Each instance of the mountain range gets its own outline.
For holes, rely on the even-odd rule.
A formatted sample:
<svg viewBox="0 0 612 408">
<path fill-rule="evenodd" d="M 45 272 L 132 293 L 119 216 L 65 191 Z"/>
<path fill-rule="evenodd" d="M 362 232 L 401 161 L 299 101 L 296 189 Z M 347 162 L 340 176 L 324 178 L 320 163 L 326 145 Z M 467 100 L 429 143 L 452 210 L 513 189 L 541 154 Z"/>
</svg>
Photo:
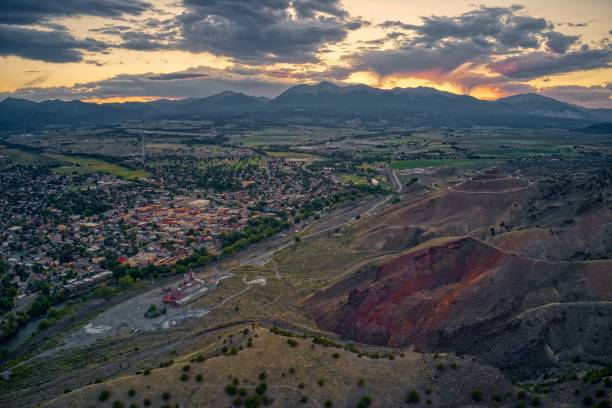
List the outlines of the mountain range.
<svg viewBox="0 0 612 408">
<path fill-rule="evenodd" d="M 467 127 L 478 126 L 495 126 L 529 128 L 574 128 L 612 121 L 612 109 L 588 109 L 533 93 L 515 95 L 493 101 L 482 100 L 469 96 L 455 94 L 425 87 L 384 90 L 362 85 L 338 86 L 329 82 L 323 82 L 316 85 L 298 85 L 290 88 L 275 98 L 256 97 L 230 91 L 226 91 L 208 97 L 140 102 L 98 104 L 75 101 L 50 100 L 37 103 L 23 99 L 8 98 L 0 102 L 0 128 L 8 130 L 24 130 L 90 124 L 114 124 L 130 120 L 173 119 L 245 120 L 250 122 L 380 126 L 397 125 L 412 127 L 429 126 Z"/>
</svg>

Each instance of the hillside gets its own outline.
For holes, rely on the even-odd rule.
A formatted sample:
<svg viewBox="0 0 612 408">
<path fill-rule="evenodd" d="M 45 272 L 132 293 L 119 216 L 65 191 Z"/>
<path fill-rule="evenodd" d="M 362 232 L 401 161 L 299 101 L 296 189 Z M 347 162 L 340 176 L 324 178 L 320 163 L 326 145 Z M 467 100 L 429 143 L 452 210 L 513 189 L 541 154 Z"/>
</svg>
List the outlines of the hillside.
<svg viewBox="0 0 612 408">
<path fill-rule="evenodd" d="M 556 346 L 565 351 L 555 358 L 569 360 L 579 351 L 594 358 L 609 356 L 605 346 L 610 335 L 603 332 L 596 343 L 583 345 L 579 337 L 565 336 L 562 328 L 556 333 L 550 333 L 547 339 L 542 339 L 538 328 L 530 328 L 534 332 L 518 333 L 511 337 L 505 332 L 526 319 L 535 319 L 541 326 L 550 328 L 568 323 L 555 323 L 555 316 L 560 313 L 570 316 L 599 311 L 599 318 L 595 317 L 591 324 L 584 322 L 587 327 L 593 328 L 606 323 L 612 316 L 612 302 L 607 302 L 612 291 L 612 278 L 605 272 L 612 269 L 612 260 L 593 263 L 551 263 L 526 259 L 504 252 L 474 238 L 460 237 L 436 239 L 364 268 L 308 299 L 314 317 L 320 327 L 338 333 L 344 338 L 366 343 L 400 347 L 413 344 L 420 350 L 447 348 L 460 352 L 472 353 L 496 360 L 487 362 L 504 367 L 524 365 L 537 360 L 532 354 L 539 354 L 537 361 L 546 360 L 544 343 L 555 350 Z M 555 313 L 537 308 L 558 302 Z M 538 347 L 532 343 L 537 340 L 544 342 Z M 580 302 L 580 308 L 575 308 L 575 302 Z"/>
<path fill-rule="evenodd" d="M 6 128 L 36 129 L 52 126 L 72 126 L 82 124 L 95 124 L 118 123 L 128 120 L 167 119 L 244 119 L 255 122 L 292 123 L 334 123 L 338 125 L 355 120 L 363 124 L 379 126 L 381 122 L 413 127 L 426 126 L 448 126 L 457 127 L 490 126 L 547 128 L 551 127 L 572 128 L 585 126 L 610 119 L 610 112 L 605 110 L 590 110 L 534 94 L 517 95 L 495 101 L 488 101 L 423 87 L 386 90 L 361 85 L 339 86 L 327 82 L 314 85 L 296 85 L 273 99 L 261 98 L 228 91 L 207 97 L 182 100 L 166 100 L 143 103 L 129 103 L 97 104 L 74 101 L 66 102 L 55 100 L 38 103 L 12 98 L 0 102 L 0 125 Z"/>
<path fill-rule="evenodd" d="M 610 192 L 610 182 L 605 180 L 607 173 L 602 177 L 591 177 L 585 180 L 533 182 L 520 178 L 503 176 L 499 178 L 473 178 L 437 191 L 414 195 L 400 205 L 388 207 L 378 218 L 367 220 L 356 229 L 356 238 L 350 245 L 356 249 L 376 248 L 380 250 L 402 250 L 436 237 L 468 235 L 485 241 L 508 252 L 531 258 L 554 261 L 596 259 L 604 259 L 612 254 L 612 210 L 599 199 Z"/>
<path fill-rule="evenodd" d="M 608 122 L 602 122 L 604 123 L 599 123 L 587 126 L 587 127 L 582 130 L 586 133 L 602 133 L 607 134 L 612 133 L 612 123 Z"/>
<path fill-rule="evenodd" d="M 500 222 L 510 225 L 515 225 L 516 221 L 523 218 L 528 213 L 528 203 L 538 193 L 535 186 L 509 184 L 508 181 L 490 183 L 471 180 L 464 184 L 410 198 L 400 205 L 389 208 L 375 219 L 369 220 L 359 226 L 356 239 L 352 245 L 356 248 L 366 248 L 372 245 L 381 249 L 394 250 L 406 248 L 408 243 L 416 244 L 435 237 L 469 235 L 484 239 L 490 235 L 490 227 L 496 228 Z M 417 234 L 417 241 L 409 241 L 411 234 Z M 498 188 L 498 193 L 489 193 L 479 194 L 483 191 L 493 191 Z M 403 239 L 398 241 L 396 234 L 402 235 Z"/>
<path fill-rule="evenodd" d="M 418 194 L 407 194 L 405 200 L 354 226 L 346 243 L 355 251 L 375 250 L 383 255 L 367 263 L 362 263 L 307 299 L 305 304 L 318 325 L 347 339 L 374 344 L 399 347 L 414 345 L 419 350 L 449 350 L 478 355 L 490 364 L 519 376 L 528 376 L 538 369 L 569 364 L 577 354 L 605 361 L 612 357 L 606 349 L 611 337 L 605 330 L 612 316 L 612 278 L 609 273 L 612 268 L 612 209 L 603 197 L 610 196 L 610 185 L 605 172 L 547 179 L 510 176 L 498 171 L 477 174 L 463 181 Z M 582 344 L 585 335 L 593 339 L 588 345 Z"/>
<path fill-rule="evenodd" d="M 110 406 L 113 401 L 140 404 L 147 399 L 155 406 L 166 403 L 170 406 L 193 407 L 241 406 L 236 401 L 237 397 L 247 406 L 267 405 L 283 407 L 319 407 L 330 401 L 333 407 L 366 406 L 379 407 L 404 405 L 411 390 L 423 404 L 427 401 L 434 406 L 469 406 L 474 400 L 472 393 L 477 390 L 482 398 L 488 400 L 496 396 L 509 402 L 517 400 L 513 386 L 496 370 L 472 361 L 468 358 L 449 355 L 436 356 L 392 349 L 387 356 L 374 358 L 339 348 L 317 344 L 310 339 L 293 338 L 271 333 L 266 329 L 244 326 L 222 332 L 220 338 L 206 348 L 192 350 L 187 354 L 177 357 L 169 367 L 155 368 L 147 375 L 140 373 L 124 376 L 101 383 L 90 385 L 55 399 L 44 406 L 49 408 L 94 407 Z M 242 348 L 234 355 L 219 355 L 224 344 Z M 98 397 L 105 391 L 109 392 L 108 402 L 101 402 Z M 264 392 L 258 398 L 257 387 Z M 255 405 L 250 405 L 255 397 L 259 402 Z M 365 400 L 370 401 L 367 405 L 358 405 Z M 235 391 L 226 388 L 235 384 Z"/>
</svg>

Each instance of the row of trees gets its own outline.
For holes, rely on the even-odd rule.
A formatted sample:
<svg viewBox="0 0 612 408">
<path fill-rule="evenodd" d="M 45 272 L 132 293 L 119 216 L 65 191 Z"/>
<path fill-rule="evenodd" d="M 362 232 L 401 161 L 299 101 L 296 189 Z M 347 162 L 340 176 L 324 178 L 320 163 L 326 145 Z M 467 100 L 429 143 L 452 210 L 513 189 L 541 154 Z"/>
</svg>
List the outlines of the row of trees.
<svg viewBox="0 0 612 408">
<path fill-rule="evenodd" d="M 229 233 L 222 234 L 221 238 L 223 254 L 230 256 L 251 244 L 262 240 L 290 227 L 290 225 L 287 221 L 283 221 L 273 217 L 260 217 L 249 220 L 247 225 L 243 229 Z"/>
<path fill-rule="evenodd" d="M 0 315 L 7 312 L 12 311 L 14 303 L 14 299 L 17 293 L 17 285 L 13 282 L 13 278 L 11 274 L 9 274 L 9 267 L 7 263 L 0 259 Z"/>
<path fill-rule="evenodd" d="M 303 204 L 298 211 L 293 214 L 295 221 L 298 222 L 314 215 L 318 212 L 322 211 L 327 208 L 333 208 L 345 202 L 353 201 L 363 196 L 370 195 L 375 195 L 384 193 L 384 189 L 379 186 L 361 184 L 359 185 L 355 185 L 326 197 L 317 198 Z"/>
<path fill-rule="evenodd" d="M 4 339 L 15 335 L 19 329 L 27 324 L 31 320 L 45 315 L 49 318 L 56 318 L 52 306 L 63 301 L 65 298 L 63 291 L 51 293 L 49 285 L 45 283 L 41 287 L 39 294 L 30 307 L 26 312 L 17 312 L 11 311 L 5 314 L 2 321 L 0 338 Z"/>
</svg>

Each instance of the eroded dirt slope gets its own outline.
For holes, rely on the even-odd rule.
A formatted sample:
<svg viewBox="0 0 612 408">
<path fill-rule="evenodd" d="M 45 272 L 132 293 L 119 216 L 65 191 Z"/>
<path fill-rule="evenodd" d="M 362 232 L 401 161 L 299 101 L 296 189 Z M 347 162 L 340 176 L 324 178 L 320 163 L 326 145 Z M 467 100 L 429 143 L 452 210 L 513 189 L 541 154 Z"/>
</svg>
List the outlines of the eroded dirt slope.
<svg viewBox="0 0 612 408">
<path fill-rule="evenodd" d="M 524 258 L 505 252 L 472 237 L 435 239 L 362 270 L 309 298 L 307 303 L 316 321 L 321 327 L 360 342 L 401 347 L 413 344 L 419 349 L 450 348 L 457 351 L 484 355 L 499 365 L 519 364 L 528 357 L 534 362 L 534 353 L 545 359 L 570 358 L 572 350 L 579 346 L 585 354 L 610 354 L 605 341 L 610 339 L 608 325 L 612 321 L 608 302 L 612 293 L 612 261 L 586 262 L 547 262 Z M 583 347 L 581 336 L 565 336 L 567 325 L 559 320 L 558 313 L 569 320 L 593 313 L 593 321 L 588 327 L 600 326 L 607 337 Z M 518 331 L 511 329 L 524 321 L 532 327 L 528 330 Z M 553 303 L 557 308 L 546 309 Z"/>
</svg>

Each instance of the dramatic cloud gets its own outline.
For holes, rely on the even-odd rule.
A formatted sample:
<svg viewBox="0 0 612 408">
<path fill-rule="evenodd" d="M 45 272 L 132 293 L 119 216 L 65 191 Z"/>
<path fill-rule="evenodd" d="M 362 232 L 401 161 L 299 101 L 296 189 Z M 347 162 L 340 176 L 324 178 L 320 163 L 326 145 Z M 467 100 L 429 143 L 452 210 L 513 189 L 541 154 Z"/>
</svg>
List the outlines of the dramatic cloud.
<svg viewBox="0 0 612 408">
<path fill-rule="evenodd" d="M 578 70 L 583 70 L 612 67 L 612 48 L 609 46 L 599 49 L 591 49 L 584 45 L 580 50 L 563 54 L 552 53 L 548 52 L 535 52 L 503 59 L 494 63 L 490 64 L 491 70 L 507 77 L 527 79 L 548 75 L 570 72 Z"/>
<path fill-rule="evenodd" d="M 612 49 L 607 41 L 603 40 L 596 49 L 581 44 L 581 36 L 567 35 L 554 30 L 554 24 L 546 19 L 525 15 L 525 8 L 517 5 L 509 7 L 480 7 L 456 16 L 423 16 L 421 24 L 408 24 L 401 21 L 386 21 L 378 26 L 387 32 L 387 37 L 364 43 L 370 45 L 381 45 L 382 49 L 364 48 L 347 59 L 350 66 L 359 71 L 366 71 L 377 76 L 379 82 L 384 84 L 387 79 L 394 81 L 398 78 L 412 78 L 429 80 L 435 83 L 448 84 L 467 93 L 477 91 L 490 97 L 534 90 L 524 81 L 547 75 L 610 67 L 612 59 Z"/>
<path fill-rule="evenodd" d="M 0 56 L 9 56 L 9 55 L 38 60 L 57 63 L 76 62 L 83 60 L 83 51 L 101 51 L 106 48 L 105 44 L 94 39 L 86 39 L 80 40 L 75 38 L 66 31 L 60 30 L 46 31 L 16 26 L 4 25 L 0 25 Z"/>
<path fill-rule="evenodd" d="M 110 17 L 115 17 L 125 14 L 137 15 L 152 7 L 149 3 L 141 0 L 2 0 L 0 3 L 0 23 L 23 25 L 36 23 L 56 17 L 87 15 Z"/>
<path fill-rule="evenodd" d="M 183 0 L 187 11 L 178 17 L 182 28 L 182 48 L 194 51 L 205 51 L 243 61 L 256 61 L 261 63 L 317 61 L 317 53 L 324 47 L 343 40 L 350 30 L 355 30 L 361 26 L 361 22 L 350 18 L 337 0 L 261 0 L 257 1 L 245 0 Z"/>
<path fill-rule="evenodd" d="M 49 87 L 45 88 L 35 87 L 23 88 L 11 93 L 0 94 L 0 100 L 9 96 L 29 99 L 37 101 L 52 99 L 72 100 L 77 99 L 132 97 L 136 96 L 147 97 L 177 98 L 202 97 L 229 90 L 260 96 L 275 95 L 285 90 L 288 86 L 287 82 L 278 81 L 262 78 L 256 70 L 246 74 L 206 67 L 196 67 L 189 70 L 174 73 L 158 74 L 149 73 L 140 75 L 119 75 L 106 80 L 76 84 L 70 87 Z"/>
<path fill-rule="evenodd" d="M 119 75 L 104 81 L 89 82 L 69 87 L 41 88 L 59 67 L 44 69 L 43 73 L 21 76 L 16 82 L 24 86 L 14 95 L 42 99 L 46 96 L 65 99 L 121 97 L 199 97 L 227 89 L 269 96 L 294 83 L 327 80 L 342 82 L 364 81 L 375 86 L 408 86 L 424 84 L 486 98 L 493 98 L 521 92 L 540 91 L 532 87 L 546 76 L 612 67 L 612 48 L 608 39 L 593 38 L 589 29 L 577 36 L 577 28 L 587 26 L 586 22 L 557 22 L 529 15 L 527 8 L 519 5 L 504 7 L 475 6 L 458 15 L 435 15 L 422 17 L 420 22 L 386 21 L 352 36 L 348 34 L 370 23 L 351 15 L 344 6 L 350 0 L 139 0 L 6 0 L 0 2 L 0 56 L 12 56 L 55 63 L 84 63 L 83 78 L 90 78 L 85 72 L 99 74 L 100 69 L 84 65 L 125 64 L 133 72 L 148 72 L 147 64 L 157 63 L 153 73 L 137 75 Z M 577 103 L 608 105 L 608 87 L 562 87 L 545 89 Z M 222 70 L 207 67 L 162 74 L 158 72 L 171 70 L 184 63 L 189 54 L 169 51 L 184 51 L 215 55 L 227 67 Z M 63 20 L 63 17 L 98 16 L 93 27 L 84 27 L 90 20 Z M 81 33 L 87 28 L 91 38 L 83 38 Z M 206 54 L 201 61 L 217 61 Z M 9 64 L 29 64 L 11 60 Z M 600 26 L 596 20 L 587 25 Z M 112 59 L 100 54 L 114 54 Z"/>
<path fill-rule="evenodd" d="M 491 58 L 497 55 L 505 55 L 526 50 L 537 50 L 544 40 L 544 36 L 553 25 L 544 19 L 516 14 L 522 11 L 522 6 L 500 7 L 482 7 L 454 17 L 440 16 L 423 17 L 421 25 L 407 24 L 397 21 L 387 21 L 380 25 L 383 29 L 408 31 L 403 37 L 396 31 L 392 31 L 393 37 L 386 38 L 396 40 L 396 45 L 393 49 L 377 50 L 368 50 L 353 56 L 352 61 L 356 68 L 374 71 L 380 75 L 402 74 L 411 75 L 426 73 L 431 79 L 431 73 L 446 74 L 466 64 L 473 66 L 491 62 Z M 575 41 L 573 37 L 566 37 L 557 32 L 549 38 L 550 46 L 557 50 L 569 48 Z"/>
<path fill-rule="evenodd" d="M 398 21 L 388 21 L 381 24 L 381 28 L 393 28 L 414 31 L 416 35 L 412 42 L 429 46 L 434 46 L 449 40 L 468 40 L 483 45 L 499 45 L 514 48 L 518 47 L 527 48 L 538 47 L 539 41 L 536 36 L 552 26 L 545 19 L 519 15 L 515 14 L 523 8 L 519 6 L 505 7 L 481 7 L 455 17 L 437 16 L 424 17 L 421 25 L 404 24 Z"/>
<path fill-rule="evenodd" d="M 410 46 L 401 49 L 368 51 L 355 55 L 352 59 L 353 67 L 358 70 L 371 70 L 381 75 L 400 74 L 412 74 L 430 72 L 446 73 L 453 70 L 465 63 L 472 61 L 485 54 L 483 48 L 473 43 L 466 42 L 464 43 L 446 44 L 438 47 Z"/>
<path fill-rule="evenodd" d="M 30 59 L 56 63 L 76 62 L 83 61 L 83 51 L 101 51 L 109 47 L 101 41 L 89 38 L 83 39 L 76 39 L 64 26 L 52 21 L 56 18 L 87 15 L 114 18 L 125 14 L 132 15 L 139 15 L 153 6 L 149 3 L 141 0 L 66 0 L 57 1 L 37 0 L 1 0 L 0 5 L 0 55 L 5 56 L 11 55 Z M 126 47 L 144 49 L 147 45 L 144 38 L 131 38 L 125 41 Z M 42 30 L 39 26 L 44 26 L 47 30 Z"/>
</svg>

